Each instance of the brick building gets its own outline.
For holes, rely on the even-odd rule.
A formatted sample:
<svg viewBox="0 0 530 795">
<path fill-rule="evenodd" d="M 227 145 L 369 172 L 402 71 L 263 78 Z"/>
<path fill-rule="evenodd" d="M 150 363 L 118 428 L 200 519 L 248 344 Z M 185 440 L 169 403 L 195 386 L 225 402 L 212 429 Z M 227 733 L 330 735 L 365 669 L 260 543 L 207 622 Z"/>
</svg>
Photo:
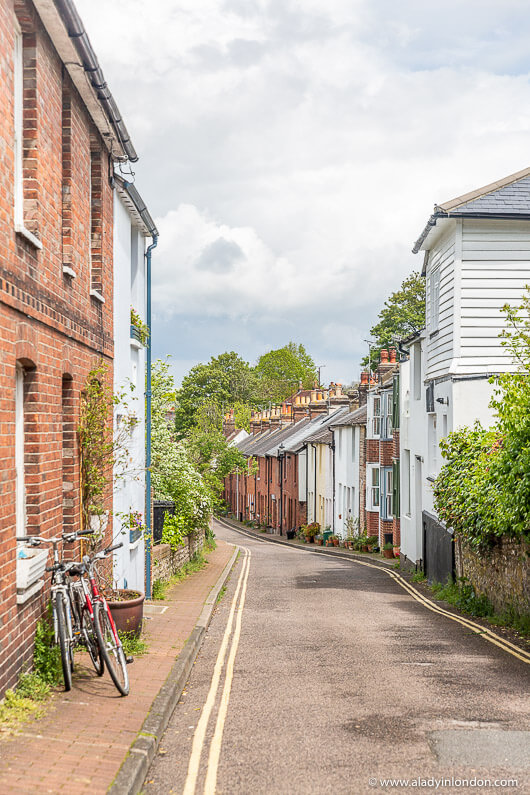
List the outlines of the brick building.
<svg viewBox="0 0 530 795">
<path fill-rule="evenodd" d="M 373 378 L 364 372 L 359 389 L 366 394 L 367 417 L 366 422 L 366 450 L 365 454 L 366 472 L 366 530 L 369 535 L 377 535 L 381 546 L 388 542 L 398 547 L 400 542 L 399 497 L 399 388 L 398 384 L 399 368 L 395 349 L 381 351 L 381 360 Z"/>
<path fill-rule="evenodd" d="M 101 360 L 108 364 L 112 378 L 113 340 L 113 162 L 137 158 L 80 21 L 70 0 L 8 0 L 0 4 L 0 87 L 3 111 L 0 117 L 0 485 L 0 694 L 16 681 L 19 671 L 31 661 L 34 626 L 47 601 L 46 585 L 42 579 L 17 589 L 16 536 L 27 533 L 51 536 L 66 528 L 80 527 L 79 462 L 75 432 L 79 414 L 80 396 L 89 370 Z"/>
</svg>

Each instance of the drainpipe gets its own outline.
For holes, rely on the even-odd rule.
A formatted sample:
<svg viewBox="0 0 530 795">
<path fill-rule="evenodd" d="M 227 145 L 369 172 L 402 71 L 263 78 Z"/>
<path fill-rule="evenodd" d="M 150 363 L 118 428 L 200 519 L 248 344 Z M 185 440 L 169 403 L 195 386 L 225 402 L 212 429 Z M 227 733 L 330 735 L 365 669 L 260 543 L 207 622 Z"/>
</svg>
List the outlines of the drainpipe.
<svg viewBox="0 0 530 795">
<path fill-rule="evenodd" d="M 332 528 L 334 534 L 335 532 L 335 498 L 336 476 L 336 466 L 335 443 L 335 433 L 333 429 L 330 429 L 332 436 L 332 441 L 330 446 L 332 453 L 332 492 L 333 496 L 332 513 Z"/>
<path fill-rule="evenodd" d="M 316 508 L 317 504 L 316 493 L 317 478 L 316 459 L 316 447 L 312 442 L 310 445 L 314 453 L 313 457 L 314 469 L 314 509 L 313 522 L 316 522 Z"/>
<path fill-rule="evenodd" d="M 152 585 L 151 580 L 151 492 L 151 470 L 152 396 L 152 375 L 151 371 L 152 355 L 151 310 L 151 251 L 157 246 L 158 234 L 153 232 L 151 245 L 147 247 L 146 256 L 147 304 L 146 320 L 149 331 L 146 354 L 146 473 L 146 547 L 145 551 L 146 561 L 146 598 L 151 598 Z"/>
</svg>

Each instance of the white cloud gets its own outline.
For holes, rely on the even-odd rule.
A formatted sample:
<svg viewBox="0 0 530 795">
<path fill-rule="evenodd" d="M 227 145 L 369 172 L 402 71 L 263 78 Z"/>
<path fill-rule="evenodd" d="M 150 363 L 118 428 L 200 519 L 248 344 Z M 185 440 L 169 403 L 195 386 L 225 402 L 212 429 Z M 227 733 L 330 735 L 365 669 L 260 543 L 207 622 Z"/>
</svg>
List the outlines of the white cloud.
<svg viewBox="0 0 530 795">
<path fill-rule="evenodd" d="M 318 318 L 320 333 L 312 338 L 320 356 L 350 362 L 344 341 L 358 349 L 384 299 L 420 261 L 409 252 L 434 205 L 527 166 L 530 128 L 530 59 L 526 50 L 530 23 L 525 0 L 448 0 L 440 14 L 422 0 L 187 0 L 159 0 L 150 6 L 139 0 L 78 0 L 80 11 L 141 158 L 137 168 L 137 185 L 159 222 L 161 235 L 156 257 L 155 303 L 165 318 L 213 318 L 216 344 L 234 345 L 232 323 L 284 323 L 288 336 L 294 318 L 309 340 L 315 322 L 300 326 L 302 317 Z M 252 359 L 262 341 L 249 333 L 243 353 Z M 328 317 L 340 327 L 355 329 L 340 336 L 329 332 Z M 193 358 L 190 350 L 177 352 L 181 359 Z"/>
</svg>

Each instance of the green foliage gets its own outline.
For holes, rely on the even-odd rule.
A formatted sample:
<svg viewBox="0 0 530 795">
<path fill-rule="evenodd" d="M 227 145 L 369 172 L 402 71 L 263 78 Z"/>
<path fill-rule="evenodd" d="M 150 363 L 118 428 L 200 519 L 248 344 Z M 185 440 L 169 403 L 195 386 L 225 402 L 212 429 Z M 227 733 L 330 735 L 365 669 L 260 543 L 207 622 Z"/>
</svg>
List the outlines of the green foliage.
<svg viewBox="0 0 530 795">
<path fill-rule="evenodd" d="M 199 364 L 192 368 L 183 380 L 181 386 L 176 395 L 176 431 L 180 438 L 184 435 L 197 423 L 197 414 L 205 404 L 214 405 L 221 412 L 237 403 L 253 405 L 255 401 L 256 378 L 252 367 L 234 352 L 226 352 L 217 357 L 212 357 L 207 364 Z"/>
<path fill-rule="evenodd" d="M 166 513 L 164 517 L 164 523 L 162 533 L 162 542 L 169 544 L 172 550 L 176 550 L 178 547 L 183 545 L 188 529 L 185 519 L 180 515 L 176 514 L 174 515 Z"/>
<path fill-rule="evenodd" d="M 166 420 L 167 407 L 174 400 L 175 392 L 174 381 L 169 371 L 169 363 L 159 360 L 153 364 L 152 377 L 152 479 L 156 499 L 172 500 L 176 507 L 173 528 L 175 532 L 174 544 L 178 545 L 177 530 L 184 536 L 192 533 L 201 528 L 207 528 L 209 517 L 212 512 L 212 500 L 211 493 L 199 471 L 194 467 L 190 451 L 182 441 L 177 441 L 174 430 Z"/>
<path fill-rule="evenodd" d="M 101 360 L 88 373 L 81 396 L 78 436 L 80 448 L 81 492 L 81 503 L 84 528 L 90 528 L 90 518 L 92 514 L 101 515 L 104 511 L 104 503 L 114 478 L 123 477 L 126 472 L 130 475 L 128 447 L 132 431 L 137 423 L 137 417 L 129 406 L 129 400 L 134 399 L 127 387 L 114 394 L 112 386 L 112 372 L 107 363 Z M 115 431 L 113 425 L 113 407 L 120 407 L 120 422 Z"/>
<path fill-rule="evenodd" d="M 301 381 L 303 388 L 310 388 L 317 377 L 315 364 L 303 345 L 291 342 L 279 349 L 272 350 L 260 357 L 256 366 L 256 373 L 259 380 L 258 390 L 260 403 L 266 403 L 270 401 L 277 403 L 283 401 L 297 390 Z"/>
<path fill-rule="evenodd" d="M 166 595 L 167 590 L 169 586 L 167 581 L 160 579 L 158 579 L 153 582 L 152 589 L 152 600 L 164 600 Z"/>
<path fill-rule="evenodd" d="M 234 410 L 234 421 L 236 430 L 245 430 L 250 433 L 251 406 L 237 401 L 232 407 Z"/>
<path fill-rule="evenodd" d="M 530 321 L 527 314 L 530 309 L 530 296 L 527 291 L 519 307 L 504 306 L 508 326 L 501 334 L 503 346 L 507 347 L 518 367 L 517 372 L 502 374 L 491 380 L 496 387 L 490 405 L 496 413 L 497 421 L 493 428 L 485 431 L 477 422 L 473 428 L 464 428 L 452 434 L 439 444 L 447 461 L 434 485 L 435 505 L 439 516 L 474 548 L 483 549 L 489 546 L 500 536 L 509 536 L 517 539 L 530 537 Z"/>
<path fill-rule="evenodd" d="M 411 580 L 413 582 L 423 582 L 426 580 L 426 576 L 424 572 L 420 570 L 418 570 L 412 575 Z"/>
<path fill-rule="evenodd" d="M 150 331 L 149 326 L 143 322 L 139 314 L 135 310 L 131 305 L 130 312 L 130 323 L 138 330 L 141 344 L 145 347 L 148 343 Z"/>
<path fill-rule="evenodd" d="M 144 639 L 137 637 L 134 632 L 119 631 L 118 633 L 123 646 L 124 652 L 127 656 L 139 657 L 148 653 L 149 649 L 149 645 Z"/>
<path fill-rule="evenodd" d="M 490 617 L 494 612 L 492 605 L 485 595 L 477 595 L 472 585 L 462 578 L 458 583 L 449 582 L 445 585 L 437 583 L 433 583 L 431 587 L 434 595 L 437 599 L 447 602 L 463 612 L 476 617 Z"/>
<path fill-rule="evenodd" d="M 368 367 L 371 359 L 372 370 L 379 359 L 381 349 L 387 349 L 395 344 L 396 340 L 403 338 L 423 328 L 425 324 L 425 280 L 418 272 L 414 272 L 404 280 L 399 290 L 390 295 L 379 314 L 379 320 L 370 330 L 371 337 L 375 344 L 371 350 L 371 357 L 365 357 L 362 362 L 362 367 Z"/>
<path fill-rule="evenodd" d="M 53 686 L 62 681 L 62 671 L 60 651 L 59 646 L 55 644 L 53 624 L 53 614 L 51 602 L 48 605 L 47 614 L 38 621 L 36 627 L 33 666 L 35 675 L 39 677 L 45 684 Z"/>
</svg>

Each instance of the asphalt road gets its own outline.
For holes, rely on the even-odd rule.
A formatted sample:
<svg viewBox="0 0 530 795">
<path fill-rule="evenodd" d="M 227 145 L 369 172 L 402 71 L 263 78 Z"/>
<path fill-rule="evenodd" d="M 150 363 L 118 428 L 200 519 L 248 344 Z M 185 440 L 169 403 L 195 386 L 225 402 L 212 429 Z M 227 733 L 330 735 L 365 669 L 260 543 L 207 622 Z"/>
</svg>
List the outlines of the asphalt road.
<svg viewBox="0 0 530 795">
<path fill-rule="evenodd" d="M 427 610 L 381 571 L 252 539 L 218 525 L 216 535 L 241 547 L 242 553 L 214 616 L 191 677 L 166 732 L 142 790 L 145 795 L 173 793 L 358 793 L 387 791 L 460 792 L 530 792 L 530 721 L 528 691 L 529 666 L 462 626 Z M 384 786 L 382 779 L 408 779 L 408 785 Z M 486 779 L 497 785 L 481 786 Z"/>
</svg>

